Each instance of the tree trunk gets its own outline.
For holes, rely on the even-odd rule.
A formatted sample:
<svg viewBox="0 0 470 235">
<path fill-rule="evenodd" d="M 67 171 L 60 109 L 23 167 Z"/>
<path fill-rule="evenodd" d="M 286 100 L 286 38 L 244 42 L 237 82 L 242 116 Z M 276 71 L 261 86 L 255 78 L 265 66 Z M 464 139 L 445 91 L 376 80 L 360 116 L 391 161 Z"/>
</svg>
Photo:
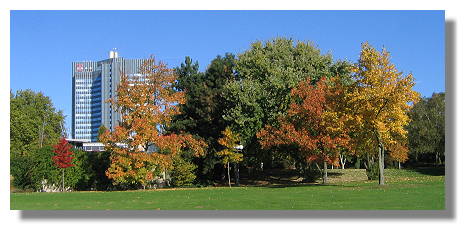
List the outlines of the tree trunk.
<svg viewBox="0 0 470 235">
<path fill-rule="evenodd" d="M 345 166 L 345 161 L 346 163 L 345 158 L 341 153 L 339 156 L 341 165 L 341 170 L 342 168 L 344 171 L 345 167 L 344 169 Z"/>
<path fill-rule="evenodd" d="M 228 181 L 229 187 L 231 187 L 230 176 L 230 166 L 228 161 L 227 164 L 227 171 L 228 175 L 227 173 L 228 177 Z"/>
<path fill-rule="evenodd" d="M 440 165 L 441 161 L 439 155 L 438 151 L 437 153 L 436 151 L 435 158 L 435 165 L 438 166 Z"/>
<path fill-rule="evenodd" d="M 43 145 L 44 136 L 45 128 L 45 122 L 46 124 L 45 119 L 45 114 L 43 117 L 43 121 L 42 128 L 40 136 L 40 147 L 44 146 Z"/>
<path fill-rule="evenodd" d="M 166 174 L 166 170 L 167 169 L 163 168 L 163 172 L 161 173 L 163 173 L 162 177 L 163 175 L 163 187 L 168 186 L 167 183 Z"/>
<path fill-rule="evenodd" d="M 238 163 L 235 163 L 234 167 L 235 173 L 235 185 L 238 186 L 239 186 L 239 167 Z"/>
<path fill-rule="evenodd" d="M 379 158 L 379 185 L 383 185 L 385 184 L 384 171 L 384 148 L 382 143 L 380 143 L 379 146 L 379 152 L 378 150 Z"/>
<path fill-rule="evenodd" d="M 323 163 L 323 178 L 322 176 L 323 180 L 323 184 L 327 184 L 327 163 L 325 160 Z"/>
<path fill-rule="evenodd" d="M 398 169 L 401 169 L 401 164 L 399 160 L 398 163 Z"/>
<path fill-rule="evenodd" d="M 64 174 L 65 168 L 62 168 L 62 192 L 64 192 Z"/>
</svg>

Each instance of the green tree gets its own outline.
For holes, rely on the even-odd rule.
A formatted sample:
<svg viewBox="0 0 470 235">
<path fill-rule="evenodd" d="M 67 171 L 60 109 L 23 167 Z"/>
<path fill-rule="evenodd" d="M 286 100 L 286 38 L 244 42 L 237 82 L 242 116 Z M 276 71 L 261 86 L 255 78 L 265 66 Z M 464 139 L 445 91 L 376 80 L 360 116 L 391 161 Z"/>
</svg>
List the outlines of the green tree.
<svg viewBox="0 0 470 235">
<path fill-rule="evenodd" d="M 31 90 L 18 90 L 16 94 L 10 93 L 10 156 L 24 156 L 28 155 L 33 151 L 43 146 L 51 145 L 56 143 L 61 135 L 65 135 L 64 130 L 64 116 L 62 112 L 55 109 L 49 97 L 45 96 L 40 92 L 35 92 Z"/>
<path fill-rule="evenodd" d="M 237 76 L 236 80 L 227 84 L 224 93 L 228 102 L 224 118 L 232 124 L 235 132 L 240 133 L 242 142 L 246 146 L 244 153 L 257 157 L 264 154 L 256 138 L 256 133 L 266 125 L 277 126 L 277 118 L 281 115 L 285 114 L 291 102 L 290 91 L 302 81 L 310 78 L 314 84 L 320 77 L 333 77 L 346 78 L 350 76 L 350 65 L 342 61 L 334 62 L 332 56 L 328 54 L 324 55 L 310 42 L 295 42 L 289 39 L 278 38 L 264 42 L 256 42 L 252 44 L 250 49 L 238 55 L 235 68 Z M 264 153 L 267 157 L 273 155 Z"/>
<path fill-rule="evenodd" d="M 216 157 L 216 152 L 220 150 L 221 146 L 216 142 L 221 136 L 221 132 L 227 127 L 227 121 L 224 120 L 223 115 L 226 105 L 226 101 L 223 95 L 223 91 L 225 84 L 234 80 L 235 55 L 227 53 L 224 57 L 218 56 L 211 62 L 205 72 L 198 72 L 199 67 L 197 62 L 194 63 L 189 57 L 186 57 L 185 62 L 179 67 L 175 69 L 178 76 L 177 90 L 185 91 L 186 103 L 180 105 L 181 113 L 177 115 L 173 118 L 170 130 L 172 132 L 185 132 L 200 137 L 208 144 L 208 148 L 204 157 L 200 158 L 194 158 L 192 161 L 198 166 L 197 173 L 198 179 L 206 184 L 214 180 L 218 175 L 216 169 L 220 164 L 220 159 Z"/>
<path fill-rule="evenodd" d="M 173 167 L 171 171 L 171 184 L 177 187 L 183 186 L 187 186 L 191 185 L 194 181 L 196 177 L 195 173 L 194 175 L 194 170 L 196 169 L 196 165 L 192 164 L 190 161 L 186 160 L 182 157 L 178 157 L 173 160 Z"/>
<path fill-rule="evenodd" d="M 407 126 L 408 134 L 408 141 L 411 154 L 416 156 L 430 154 L 434 155 L 436 165 L 441 164 L 441 158 L 444 157 L 445 149 L 445 93 L 435 93 L 429 98 L 422 98 L 412 109 L 410 112 L 411 123 Z"/>
</svg>

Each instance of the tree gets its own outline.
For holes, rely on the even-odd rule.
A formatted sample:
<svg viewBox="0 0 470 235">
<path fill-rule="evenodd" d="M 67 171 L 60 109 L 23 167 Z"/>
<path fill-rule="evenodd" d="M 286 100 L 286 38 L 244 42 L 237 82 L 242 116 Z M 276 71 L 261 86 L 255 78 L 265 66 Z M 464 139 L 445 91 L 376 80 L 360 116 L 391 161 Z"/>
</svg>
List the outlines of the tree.
<svg viewBox="0 0 470 235">
<path fill-rule="evenodd" d="M 217 141 L 221 136 L 222 131 L 227 127 L 228 123 L 224 120 L 223 115 L 226 106 L 226 100 L 222 92 L 226 83 L 234 80 L 234 73 L 235 59 L 234 55 L 227 53 L 224 57 L 218 56 L 211 62 L 205 72 L 198 72 L 198 63 L 194 62 L 187 56 L 185 62 L 175 69 L 178 76 L 176 88 L 180 91 L 185 91 L 186 102 L 179 105 L 181 112 L 174 117 L 168 132 L 185 132 L 202 138 L 207 145 L 207 150 L 205 156 L 193 159 L 194 163 L 198 165 L 197 173 L 199 181 L 207 183 L 215 179 L 220 161 L 216 156 L 216 152 L 222 148 Z"/>
<path fill-rule="evenodd" d="M 310 79 L 302 82 L 292 90 L 291 94 L 293 101 L 285 116 L 281 116 L 278 118 L 280 125 L 279 127 L 268 125 L 257 134 L 263 148 L 270 148 L 274 146 L 290 145 L 295 147 L 300 157 L 309 164 L 314 163 L 323 163 L 323 183 L 327 184 L 327 164 L 337 164 L 340 150 L 348 148 L 349 138 L 346 125 L 347 117 L 340 109 L 341 98 L 342 92 L 339 79 L 334 78 L 329 81 L 332 84 L 328 85 L 325 77 L 316 83 L 316 85 L 312 85 Z"/>
<path fill-rule="evenodd" d="M 279 38 L 263 42 L 256 42 L 252 44 L 250 49 L 240 54 L 236 63 L 235 70 L 237 75 L 235 80 L 227 84 L 224 93 L 228 102 L 224 118 L 231 123 L 233 130 L 240 134 L 241 140 L 244 146 L 244 154 L 257 158 L 264 153 L 261 148 L 255 134 L 266 125 L 276 125 L 279 116 L 286 112 L 291 102 L 290 91 L 302 81 L 309 77 L 313 82 L 322 77 L 332 77 L 337 76 L 342 78 L 349 76 L 349 64 L 341 61 L 334 62 L 331 55 L 322 55 L 319 50 L 310 42 L 295 42 L 289 39 Z M 265 153 L 268 158 L 274 154 Z"/>
<path fill-rule="evenodd" d="M 359 60 L 355 65 L 353 69 L 353 75 L 354 83 L 349 88 L 347 98 L 349 111 L 355 116 L 355 121 L 353 133 L 353 137 L 356 153 L 356 155 L 366 154 L 378 159 L 379 165 L 379 184 L 384 185 L 384 156 L 386 150 L 391 151 L 391 157 L 395 157 L 402 160 L 407 158 L 407 148 L 406 144 L 407 132 L 405 129 L 410 120 L 407 114 L 414 102 L 418 100 L 419 94 L 412 89 L 415 83 L 412 74 L 405 75 L 401 72 L 398 72 L 395 66 L 390 61 L 390 53 L 384 48 L 380 53 L 367 43 L 363 43 Z"/>
<path fill-rule="evenodd" d="M 111 153 L 111 165 L 105 174 L 117 185 L 140 185 L 145 188 L 159 173 L 171 170 L 173 159 L 181 154 L 184 149 L 193 149 L 195 157 L 203 154 L 205 144 L 188 134 L 180 133 L 166 133 L 166 129 L 174 115 L 179 113 L 178 104 L 184 103 L 184 92 L 175 90 L 176 78 L 173 70 L 168 68 L 163 62 L 155 63 L 155 59 L 152 57 L 141 66 L 140 76 L 122 75 L 116 98 L 108 100 L 116 111 L 120 112 L 121 121 L 112 131 L 107 130 L 100 136 L 100 140 Z"/>
<path fill-rule="evenodd" d="M 418 155 L 432 154 L 435 158 L 434 160 L 436 165 L 441 164 L 441 157 L 443 157 L 445 152 L 445 93 L 435 93 L 429 98 L 423 98 L 411 109 L 410 114 L 411 121 L 407 127 L 408 133 L 408 141 L 411 153 L 418 157 Z"/>
<path fill-rule="evenodd" d="M 182 157 L 178 157 L 173 160 L 173 168 L 171 172 L 171 184 L 177 187 L 183 186 L 187 186 L 192 184 L 196 177 L 194 173 L 195 168 L 196 170 L 196 165 L 192 164 L 191 162 L 186 160 Z"/>
<path fill-rule="evenodd" d="M 55 144 L 64 132 L 64 116 L 61 111 L 57 111 L 54 107 L 49 97 L 40 92 L 37 93 L 31 90 L 18 90 L 16 94 L 10 93 L 10 153 L 11 157 L 18 156 L 26 156 L 31 154 L 34 150 L 44 146 Z"/>
<path fill-rule="evenodd" d="M 63 136 L 57 145 L 54 146 L 54 153 L 57 154 L 51 158 L 54 162 L 55 166 L 62 169 L 62 191 L 64 191 L 64 185 L 65 169 L 74 166 L 72 162 L 73 158 L 75 158 L 71 155 L 73 154 L 70 150 L 72 147 L 66 140 Z"/>
<path fill-rule="evenodd" d="M 223 136 L 218 140 L 218 143 L 224 147 L 221 151 L 217 152 L 217 155 L 222 157 L 223 160 L 222 160 L 224 164 L 226 164 L 228 178 L 228 182 L 230 188 L 231 187 L 230 178 L 230 163 L 238 163 L 242 161 L 243 159 L 243 154 L 239 152 L 236 148 L 236 147 L 240 145 L 240 139 L 239 135 L 233 132 L 230 127 L 227 127 L 222 133 Z"/>
</svg>

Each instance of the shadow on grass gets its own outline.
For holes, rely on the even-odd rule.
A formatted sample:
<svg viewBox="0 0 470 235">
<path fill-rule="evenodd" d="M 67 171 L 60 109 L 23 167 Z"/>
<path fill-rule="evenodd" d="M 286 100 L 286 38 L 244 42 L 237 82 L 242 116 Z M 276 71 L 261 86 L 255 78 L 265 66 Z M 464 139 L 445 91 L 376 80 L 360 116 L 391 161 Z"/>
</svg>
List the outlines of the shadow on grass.
<svg viewBox="0 0 470 235">
<path fill-rule="evenodd" d="M 328 177 L 330 177 L 334 178 L 339 177 L 343 175 L 344 175 L 344 173 L 336 172 L 328 172 Z"/>
<path fill-rule="evenodd" d="M 250 187 L 273 188 L 301 187 L 310 186 L 340 186 L 335 184 L 330 184 L 322 185 L 321 182 L 322 177 L 320 173 L 315 171 L 303 176 L 294 170 L 287 170 L 271 169 L 259 174 L 255 177 L 250 179 L 245 177 L 241 177 L 240 181 L 241 185 Z M 328 175 L 329 178 L 339 178 L 345 173 L 339 172 L 330 172 L 329 170 Z"/>
<path fill-rule="evenodd" d="M 267 188 L 280 188 L 297 187 L 305 187 L 314 186 L 318 187 L 325 186 L 339 186 L 344 187 L 343 185 L 331 184 L 312 183 L 311 183 L 303 183 L 299 184 L 277 184 L 260 186 L 258 187 Z"/>
<path fill-rule="evenodd" d="M 418 167 L 420 168 L 411 169 L 409 170 L 417 172 L 421 174 L 435 176 L 444 176 L 445 174 L 445 167 Z"/>
</svg>

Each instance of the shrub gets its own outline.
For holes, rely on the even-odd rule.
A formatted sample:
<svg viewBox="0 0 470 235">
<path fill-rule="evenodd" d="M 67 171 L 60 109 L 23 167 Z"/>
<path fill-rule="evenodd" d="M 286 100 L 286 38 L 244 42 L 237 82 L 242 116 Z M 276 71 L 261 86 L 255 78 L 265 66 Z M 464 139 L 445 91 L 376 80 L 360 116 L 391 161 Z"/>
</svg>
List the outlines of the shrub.
<svg viewBox="0 0 470 235">
<path fill-rule="evenodd" d="M 105 174 L 106 170 L 110 167 L 110 152 L 83 152 L 84 154 L 83 156 L 84 158 L 82 167 L 85 172 L 86 176 L 78 183 L 77 188 L 79 190 L 108 190 L 113 187 L 112 182 Z"/>
<path fill-rule="evenodd" d="M 196 177 L 194 173 L 196 166 L 190 162 L 181 157 L 180 157 L 173 159 L 173 168 L 171 172 L 171 184 L 177 187 L 186 186 L 192 185 L 192 184 Z"/>
<path fill-rule="evenodd" d="M 10 174 L 12 178 L 12 183 L 14 187 L 21 190 L 25 190 L 29 191 L 31 190 L 35 190 L 35 183 L 32 176 L 35 168 L 35 159 L 29 156 L 20 156 L 16 155 L 10 159 Z"/>
<path fill-rule="evenodd" d="M 379 165 L 377 161 L 371 160 L 369 161 L 367 161 L 367 165 L 366 174 L 367 174 L 368 180 L 377 180 L 379 177 Z"/>
<path fill-rule="evenodd" d="M 10 164 L 11 168 L 10 173 L 13 177 L 13 185 L 17 188 L 23 190 L 28 190 L 39 191 L 42 189 L 44 180 L 49 185 L 54 185 L 58 186 L 62 184 L 62 170 L 55 166 L 52 160 L 52 156 L 54 156 L 53 149 L 51 146 L 46 146 L 33 151 L 28 156 L 18 156 L 10 158 Z M 81 185 L 88 181 L 90 177 L 89 173 L 85 169 L 84 161 L 86 158 L 86 153 L 78 150 L 73 150 L 75 157 L 72 162 L 75 166 L 66 169 L 64 174 L 65 180 L 65 188 L 77 189 Z"/>
</svg>

